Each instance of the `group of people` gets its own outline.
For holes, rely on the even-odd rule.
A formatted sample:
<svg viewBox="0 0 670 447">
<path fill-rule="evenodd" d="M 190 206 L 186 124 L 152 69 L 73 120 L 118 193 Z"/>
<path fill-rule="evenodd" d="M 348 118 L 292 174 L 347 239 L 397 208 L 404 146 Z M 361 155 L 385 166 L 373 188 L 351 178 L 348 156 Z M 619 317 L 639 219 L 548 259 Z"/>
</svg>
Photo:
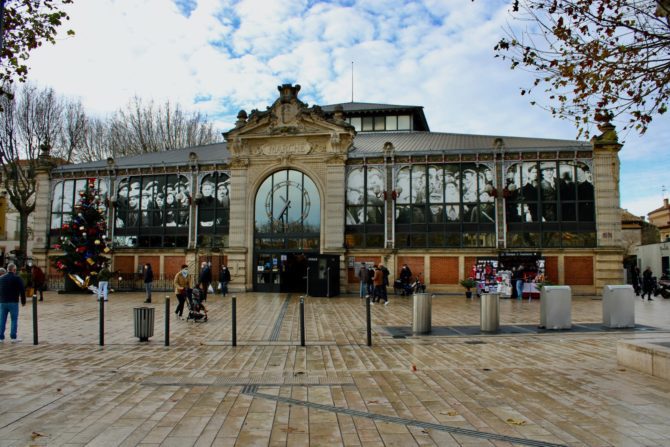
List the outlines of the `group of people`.
<svg viewBox="0 0 670 447">
<path fill-rule="evenodd" d="M 26 303 L 26 295 L 40 294 L 39 301 L 43 301 L 43 293 L 46 283 L 46 278 L 41 268 L 29 261 L 17 274 L 17 266 L 13 263 L 9 263 L 6 268 L 0 268 L 0 343 L 4 343 L 7 319 L 9 315 L 11 321 L 10 334 L 10 339 L 13 343 L 22 341 L 18 337 L 18 327 L 19 301 L 23 307 Z"/>
<path fill-rule="evenodd" d="M 390 272 L 382 263 L 366 265 L 366 263 L 362 263 L 357 274 L 360 282 L 360 297 L 364 298 L 368 295 L 372 296 L 371 303 L 384 301 L 384 306 L 389 304 L 387 288 L 389 284 L 389 278 Z"/>
<path fill-rule="evenodd" d="M 640 274 L 640 270 L 637 266 L 632 269 L 632 283 L 636 296 L 640 296 L 643 301 L 646 294 L 649 301 L 653 301 L 652 294 L 654 290 L 656 280 L 651 269 L 648 265 L 642 274 Z"/>
<path fill-rule="evenodd" d="M 160 226 L 175 227 L 188 225 L 188 221 L 190 198 L 190 193 L 187 180 L 182 180 L 162 186 L 155 182 L 151 182 L 142 188 L 139 180 L 134 180 L 129 184 L 124 182 L 119 186 L 117 198 L 117 205 L 116 228 L 124 228 L 142 226 Z"/>
<path fill-rule="evenodd" d="M 538 165 L 535 161 L 511 165 L 508 169 L 505 181 L 507 222 L 550 222 L 559 220 L 559 210 L 556 204 L 561 203 L 560 212 L 560 221 L 572 221 L 577 220 L 590 222 L 594 220 L 594 188 L 590 168 L 584 163 L 561 162 L 558 166 L 559 174 L 556 162 L 543 162 Z M 570 203 L 579 200 L 578 204 Z"/>
</svg>

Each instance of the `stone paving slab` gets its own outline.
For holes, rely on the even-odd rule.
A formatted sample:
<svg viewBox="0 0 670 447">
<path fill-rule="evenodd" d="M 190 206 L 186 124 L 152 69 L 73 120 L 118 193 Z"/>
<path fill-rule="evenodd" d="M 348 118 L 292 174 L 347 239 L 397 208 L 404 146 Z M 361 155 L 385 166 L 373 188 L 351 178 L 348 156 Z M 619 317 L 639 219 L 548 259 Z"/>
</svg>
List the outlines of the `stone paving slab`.
<svg viewBox="0 0 670 447">
<path fill-rule="evenodd" d="M 49 292 L 38 306 L 39 345 L 32 345 L 32 306 L 21 308 L 19 331 L 23 343 L 0 345 L 0 447 L 34 445 L 166 446 L 273 445 L 377 445 L 502 446 L 507 445 L 670 446 L 670 382 L 617 364 L 617 343 L 622 340 L 670 342 L 670 300 L 635 301 L 636 323 L 654 331 L 598 331 L 485 335 L 443 335 L 394 337 L 385 328 L 410 326 L 412 319 L 412 298 L 391 297 L 391 305 L 372 308 L 372 347 L 366 346 L 365 307 L 359 297 L 307 298 L 305 304 L 305 346 L 300 346 L 299 297 L 283 294 L 237 294 L 237 347 L 231 346 L 231 297 L 208 299 L 209 322 L 197 323 L 174 319 L 175 298 L 171 297 L 170 346 L 164 346 L 166 313 L 162 296 L 154 296 L 155 322 L 154 336 L 145 344 L 133 336 L 132 307 L 144 306 L 142 293 L 113 293 L 105 309 L 105 346 L 99 346 L 99 304 L 89 295 L 60 295 Z M 479 327 L 479 302 L 455 296 L 438 296 L 433 302 L 433 324 L 437 327 Z M 500 300 L 501 325 L 530 327 L 539 323 L 539 301 Z M 601 301 L 577 296 L 573 301 L 573 324 L 582 325 L 601 321 Z"/>
</svg>

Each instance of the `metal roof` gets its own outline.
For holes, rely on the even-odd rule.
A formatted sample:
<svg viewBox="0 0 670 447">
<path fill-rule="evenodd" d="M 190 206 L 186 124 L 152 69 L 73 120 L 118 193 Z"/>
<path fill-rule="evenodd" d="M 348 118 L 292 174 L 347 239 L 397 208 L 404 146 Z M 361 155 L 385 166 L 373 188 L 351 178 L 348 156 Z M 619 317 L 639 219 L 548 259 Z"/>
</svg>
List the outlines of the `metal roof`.
<svg viewBox="0 0 670 447">
<path fill-rule="evenodd" d="M 587 142 L 572 140 L 517 137 L 427 132 L 361 132 L 356 135 L 349 156 L 354 158 L 382 154 L 385 142 L 392 142 L 396 154 L 408 155 L 453 152 L 476 152 L 493 150 L 495 139 L 502 138 L 507 151 L 556 150 L 591 150 L 592 146 Z M 197 156 L 197 162 L 202 165 L 229 162 L 230 155 L 225 142 L 201 146 L 115 158 L 115 169 L 127 169 L 165 166 L 166 167 L 182 166 L 187 169 L 190 163 L 189 153 L 194 152 Z M 107 169 L 107 160 L 93 162 L 65 165 L 54 168 L 55 173 L 63 173 L 90 170 L 99 170 L 103 171 Z"/>
<path fill-rule="evenodd" d="M 540 150 L 591 150 L 591 144 L 584 141 L 520 137 L 429 132 L 367 132 L 357 134 L 354 143 L 354 150 L 350 152 L 351 156 L 363 156 L 375 153 L 382 153 L 385 142 L 392 142 L 396 153 L 434 153 L 490 150 L 494 148 L 494 141 L 499 138 L 503 140 L 505 149 L 509 151 Z"/>
<path fill-rule="evenodd" d="M 228 161 L 230 157 L 226 142 L 166 151 L 148 153 L 124 157 L 119 157 L 114 159 L 114 165 L 116 169 L 123 169 L 142 168 L 151 166 L 155 167 L 166 166 L 164 167 L 182 166 L 187 168 L 190 162 L 189 153 L 194 152 L 197 156 L 197 163 L 202 164 L 224 163 Z M 73 172 L 87 170 L 107 170 L 107 160 L 102 160 L 93 162 L 65 165 L 55 168 L 53 172 Z"/>
</svg>

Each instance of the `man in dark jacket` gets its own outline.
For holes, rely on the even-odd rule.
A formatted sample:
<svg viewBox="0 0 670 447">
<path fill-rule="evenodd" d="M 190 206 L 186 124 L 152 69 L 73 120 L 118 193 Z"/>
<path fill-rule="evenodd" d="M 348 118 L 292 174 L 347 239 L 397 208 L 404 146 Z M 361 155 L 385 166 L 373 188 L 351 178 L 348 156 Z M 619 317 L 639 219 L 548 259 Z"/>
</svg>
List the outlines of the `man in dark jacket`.
<svg viewBox="0 0 670 447">
<path fill-rule="evenodd" d="M 16 264 L 10 263 L 7 267 L 7 273 L 0 277 L 0 343 L 4 343 L 6 324 L 8 314 L 11 314 L 11 321 L 10 338 L 12 342 L 20 342 L 21 340 L 17 338 L 19 305 L 19 296 L 23 307 L 26 303 L 26 298 L 24 285 L 22 281 L 16 274 Z"/>
<path fill-rule="evenodd" d="M 225 297 L 228 292 L 228 284 L 231 280 L 230 270 L 224 265 L 223 265 L 220 272 L 219 277 L 219 287 L 222 294 Z"/>
<path fill-rule="evenodd" d="M 201 284 L 202 290 L 202 296 L 201 301 L 206 301 L 208 289 L 212 281 L 212 276 L 211 269 L 208 262 L 202 262 L 201 266 L 201 270 L 198 282 Z"/>
</svg>

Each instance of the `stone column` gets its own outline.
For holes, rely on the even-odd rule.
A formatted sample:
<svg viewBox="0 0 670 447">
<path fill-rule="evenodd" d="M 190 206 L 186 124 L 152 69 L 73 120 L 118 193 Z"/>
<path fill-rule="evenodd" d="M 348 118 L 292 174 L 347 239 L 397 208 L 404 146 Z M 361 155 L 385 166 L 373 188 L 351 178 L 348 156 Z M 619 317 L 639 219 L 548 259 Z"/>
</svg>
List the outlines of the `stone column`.
<svg viewBox="0 0 670 447">
<path fill-rule="evenodd" d="M 246 291 L 252 287 L 252 278 L 248 273 L 253 270 L 247 267 L 248 251 L 247 247 L 251 246 L 251 242 L 246 239 L 249 232 L 248 224 L 253 226 L 253 198 L 248 196 L 248 159 L 237 158 L 231 163 L 230 194 L 230 202 L 229 247 L 224 251 L 228 258 L 228 267 L 236 277 L 237 281 L 231 285 L 231 291 Z M 253 227 L 249 233 L 253 235 Z M 254 262 L 250 258 L 249 263 Z M 241 282 L 239 278 L 244 278 Z"/>
<path fill-rule="evenodd" d="M 618 137 L 614 126 L 610 123 L 599 126 L 602 134 L 593 138 L 591 142 L 593 146 L 593 177 L 595 196 L 597 247 L 595 263 L 596 267 L 595 278 L 596 294 L 600 293 L 604 285 L 613 284 L 623 284 L 623 258 L 621 216 L 619 184 L 620 174 L 620 164 L 618 153 L 623 146 L 618 141 Z"/>
</svg>

